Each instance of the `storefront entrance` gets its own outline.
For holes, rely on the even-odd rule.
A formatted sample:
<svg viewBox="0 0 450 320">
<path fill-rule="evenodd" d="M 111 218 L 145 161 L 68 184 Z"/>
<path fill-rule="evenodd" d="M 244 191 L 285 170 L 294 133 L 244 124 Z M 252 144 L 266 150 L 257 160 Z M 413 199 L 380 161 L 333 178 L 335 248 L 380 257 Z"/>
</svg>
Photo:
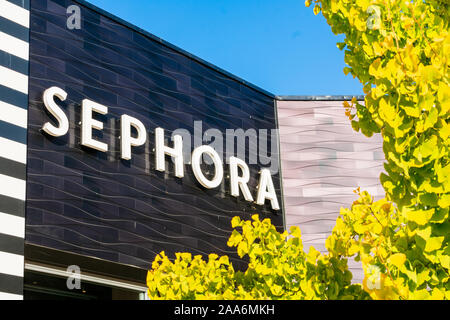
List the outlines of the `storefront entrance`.
<svg viewBox="0 0 450 320">
<path fill-rule="evenodd" d="M 25 248 L 25 264 L 23 290 L 24 289 L 24 300 L 146 300 L 146 292 L 145 279 L 147 271 L 130 266 L 113 263 L 102 260 L 27 244 Z M 78 268 L 78 273 L 69 272 L 71 266 Z"/>
<path fill-rule="evenodd" d="M 141 300 L 145 299 L 145 293 L 134 290 L 113 287 L 97 283 L 81 282 L 80 289 L 75 289 L 70 290 L 67 285 L 67 278 L 59 277 L 54 275 L 30 271 L 26 271 L 24 279 L 24 299 L 27 300 Z"/>
</svg>

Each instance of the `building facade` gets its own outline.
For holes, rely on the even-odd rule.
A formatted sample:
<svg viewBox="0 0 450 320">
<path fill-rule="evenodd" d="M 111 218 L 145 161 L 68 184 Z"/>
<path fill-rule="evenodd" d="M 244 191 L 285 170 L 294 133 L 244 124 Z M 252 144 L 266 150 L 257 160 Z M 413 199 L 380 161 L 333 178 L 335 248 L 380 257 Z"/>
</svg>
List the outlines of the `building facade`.
<svg viewBox="0 0 450 320">
<path fill-rule="evenodd" d="M 383 170 L 384 154 L 382 148 L 382 139 L 380 135 L 375 135 L 370 138 L 354 131 L 344 113 L 343 101 L 349 101 L 353 97 L 316 97 L 287 96 L 279 98 L 277 104 L 280 133 L 281 161 L 284 192 L 284 202 L 287 228 L 293 225 L 301 226 L 302 238 L 305 248 L 313 246 L 322 253 L 326 253 L 325 242 L 335 224 L 340 208 L 348 208 L 356 199 L 353 191 L 358 187 L 369 192 L 377 200 L 384 197 L 384 190 L 381 186 L 379 176 Z M 363 275 L 361 264 L 349 259 L 349 267 L 352 272 L 354 282 L 362 283 Z"/>
<path fill-rule="evenodd" d="M 348 97 L 277 97 L 84 1 L 64 0 L 0 0 L 0 299 L 144 299 L 146 273 L 157 253 L 164 251 L 169 255 L 185 251 L 203 255 L 214 253 L 229 255 L 238 269 L 246 266 L 225 243 L 231 231 L 231 219 L 237 215 L 246 220 L 257 212 L 262 218 L 269 218 L 280 231 L 291 225 L 300 225 L 307 243 L 323 249 L 324 239 L 330 232 L 341 206 L 351 203 L 351 190 L 359 186 L 383 194 L 377 182 L 383 159 L 380 139 L 368 140 L 353 132 L 343 117 L 342 100 Z"/>
</svg>

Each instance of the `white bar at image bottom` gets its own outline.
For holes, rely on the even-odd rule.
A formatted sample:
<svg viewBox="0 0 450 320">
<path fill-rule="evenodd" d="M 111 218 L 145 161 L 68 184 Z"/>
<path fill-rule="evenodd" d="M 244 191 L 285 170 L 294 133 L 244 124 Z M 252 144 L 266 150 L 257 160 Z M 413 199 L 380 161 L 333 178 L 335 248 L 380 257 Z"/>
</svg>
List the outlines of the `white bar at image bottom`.
<svg viewBox="0 0 450 320">
<path fill-rule="evenodd" d="M 8 293 L 0 292 L 0 300 L 23 300 L 23 296 L 21 295 L 14 294 Z"/>
</svg>

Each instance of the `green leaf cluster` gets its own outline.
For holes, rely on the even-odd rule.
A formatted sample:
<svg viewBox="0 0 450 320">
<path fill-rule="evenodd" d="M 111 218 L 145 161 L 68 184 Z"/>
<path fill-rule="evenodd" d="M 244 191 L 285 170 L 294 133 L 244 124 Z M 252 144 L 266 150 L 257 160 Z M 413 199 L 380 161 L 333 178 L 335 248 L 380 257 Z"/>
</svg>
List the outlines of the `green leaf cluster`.
<svg viewBox="0 0 450 320">
<path fill-rule="evenodd" d="M 299 227 L 291 227 L 290 232 L 279 233 L 267 218 L 260 222 L 258 215 L 254 215 L 251 220 L 243 221 L 238 217 L 234 217 L 232 221 L 233 231 L 228 241 L 228 246 L 236 248 L 239 257 L 248 259 L 248 266 L 245 272 L 235 271 L 227 256 L 218 257 L 214 254 L 209 255 L 207 262 L 199 255 L 194 257 L 188 253 L 178 253 L 172 262 L 163 252 L 157 256 L 147 276 L 148 294 L 151 299 L 256 299 L 342 299 L 369 298 L 368 294 L 364 292 L 361 285 L 351 285 L 352 275 L 348 268 L 346 259 L 322 254 L 311 247 L 308 253 L 304 252 Z"/>
<path fill-rule="evenodd" d="M 336 224 L 331 235 L 326 242 L 326 246 L 332 256 L 340 258 L 353 258 L 357 261 L 361 261 L 365 275 L 362 288 L 374 299 L 450 299 L 448 253 L 440 253 L 433 263 L 428 257 L 437 255 L 442 250 L 442 246 L 448 234 L 448 230 L 443 230 L 433 235 L 432 225 L 427 224 L 428 220 L 441 217 L 435 216 L 433 210 L 422 211 L 405 209 L 401 211 L 391 202 L 385 199 L 376 201 L 366 192 L 358 192 L 360 198 L 353 203 L 350 209 L 342 208 Z M 423 228 L 411 228 L 411 224 L 427 226 Z"/>
<path fill-rule="evenodd" d="M 363 266 L 377 268 L 386 279 L 387 287 L 394 289 L 387 295 L 378 295 L 369 289 L 373 298 L 436 299 L 449 298 L 449 249 L 450 225 L 449 214 L 450 198 L 450 34 L 449 30 L 450 12 L 450 3 L 446 1 L 420 0 L 316 0 L 309 3 L 319 7 L 334 33 L 345 35 L 345 41 L 338 44 L 338 48 L 345 51 L 346 72 L 361 81 L 365 95 L 364 103 L 353 100 L 344 104 L 346 114 L 352 122 L 352 127 L 369 137 L 375 133 L 381 133 L 386 163 L 380 177 L 387 198 L 381 202 L 371 203 L 367 194 L 361 195 L 360 202 L 341 212 L 343 218 L 337 222 L 337 231 L 342 237 L 329 240 L 337 242 L 339 247 L 353 243 L 347 254 L 357 254 L 358 258 L 366 257 Z M 391 219 L 386 217 L 384 211 L 374 207 L 380 205 L 390 208 Z"/>
</svg>

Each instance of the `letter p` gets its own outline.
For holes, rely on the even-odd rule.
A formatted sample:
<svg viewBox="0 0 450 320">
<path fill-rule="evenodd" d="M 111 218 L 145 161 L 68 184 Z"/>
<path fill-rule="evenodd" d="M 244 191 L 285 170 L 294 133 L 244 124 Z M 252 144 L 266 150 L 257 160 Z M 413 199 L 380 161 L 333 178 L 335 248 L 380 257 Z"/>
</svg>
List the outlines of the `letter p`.
<svg viewBox="0 0 450 320">
<path fill-rule="evenodd" d="M 127 160 L 131 160 L 131 146 L 139 146 L 143 145 L 146 141 L 147 136 L 146 135 L 146 131 L 145 127 L 141 121 L 133 117 L 126 115 L 122 115 L 121 118 L 121 158 Z M 137 137 L 131 137 L 131 127 L 134 127 L 137 131 Z"/>
</svg>

